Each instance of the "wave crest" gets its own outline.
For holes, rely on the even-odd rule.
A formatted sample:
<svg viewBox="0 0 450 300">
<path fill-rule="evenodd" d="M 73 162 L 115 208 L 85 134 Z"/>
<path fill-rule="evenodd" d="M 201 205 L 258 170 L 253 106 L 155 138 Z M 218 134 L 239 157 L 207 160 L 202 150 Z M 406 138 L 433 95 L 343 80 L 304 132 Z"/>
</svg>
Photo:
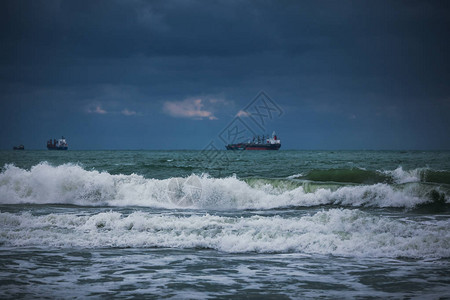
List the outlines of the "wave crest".
<svg viewBox="0 0 450 300">
<path fill-rule="evenodd" d="M 241 180 L 235 177 L 219 178 L 212 178 L 207 175 L 192 175 L 187 178 L 147 179 L 139 175 L 112 175 L 107 172 L 101 172 L 94 170 L 84 170 L 80 165 L 68 164 L 52 166 L 47 163 L 41 163 L 27 170 L 10 165 L 6 165 L 0 175 L 0 203 L 7 204 L 29 203 L 38 204 L 53 203 L 92 206 L 142 206 L 168 208 L 184 207 L 210 209 L 268 209 L 281 207 L 329 205 L 383 207 L 410 207 L 432 202 L 437 197 L 440 202 L 449 203 L 449 195 L 447 190 L 441 187 L 413 182 L 406 180 L 407 184 L 397 185 L 378 183 L 367 185 L 347 185 L 317 184 L 310 182 L 301 182 L 293 180 L 257 179 Z M 402 173 L 397 169 L 393 173 Z"/>
<path fill-rule="evenodd" d="M 355 183 L 358 184 L 373 184 L 377 183 L 398 184 L 416 182 L 437 183 L 450 184 L 450 172 L 445 171 L 433 170 L 426 168 L 419 168 L 411 170 L 405 170 L 400 166 L 394 170 L 380 171 L 381 170 L 375 171 L 358 168 L 344 169 L 315 169 L 311 170 L 305 174 L 297 174 L 286 177 L 290 179 L 309 180 L 319 182 Z"/>
</svg>

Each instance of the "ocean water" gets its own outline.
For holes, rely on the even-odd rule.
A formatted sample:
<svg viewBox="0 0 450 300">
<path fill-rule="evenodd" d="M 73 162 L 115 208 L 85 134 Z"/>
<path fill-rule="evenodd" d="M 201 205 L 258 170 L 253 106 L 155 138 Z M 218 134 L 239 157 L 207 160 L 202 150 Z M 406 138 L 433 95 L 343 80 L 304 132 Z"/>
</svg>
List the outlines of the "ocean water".
<svg viewBox="0 0 450 300">
<path fill-rule="evenodd" d="M 450 299 L 450 152 L 392 151 L 219 151 L 206 153 L 197 151 L 0 151 L 0 299 L 69 298 L 145 298 L 192 299 L 233 298 L 243 299 L 379 298 Z"/>
</svg>

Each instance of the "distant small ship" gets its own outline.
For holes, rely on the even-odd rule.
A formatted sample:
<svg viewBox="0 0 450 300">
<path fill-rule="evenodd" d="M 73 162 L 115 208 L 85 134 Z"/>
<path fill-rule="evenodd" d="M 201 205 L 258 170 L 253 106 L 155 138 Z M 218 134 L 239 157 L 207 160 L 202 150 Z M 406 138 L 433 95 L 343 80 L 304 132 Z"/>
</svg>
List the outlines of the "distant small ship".
<svg viewBox="0 0 450 300">
<path fill-rule="evenodd" d="M 19 146 L 15 146 L 14 145 L 13 150 L 24 150 L 25 149 L 24 145 L 20 145 Z"/>
<path fill-rule="evenodd" d="M 68 149 L 68 145 L 64 137 L 62 135 L 62 138 L 58 140 L 54 139 L 53 140 L 51 139 L 47 141 L 47 149 L 50 150 L 66 150 Z"/>
<path fill-rule="evenodd" d="M 281 143 L 280 139 L 278 139 L 274 131 L 271 138 L 268 137 L 270 136 L 265 137 L 264 135 L 260 136 L 254 136 L 252 140 L 245 143 L 230 144 L 226 145 L 226 149 L 229 150 L 277 150 L 281 147 Z"/>
</svg>

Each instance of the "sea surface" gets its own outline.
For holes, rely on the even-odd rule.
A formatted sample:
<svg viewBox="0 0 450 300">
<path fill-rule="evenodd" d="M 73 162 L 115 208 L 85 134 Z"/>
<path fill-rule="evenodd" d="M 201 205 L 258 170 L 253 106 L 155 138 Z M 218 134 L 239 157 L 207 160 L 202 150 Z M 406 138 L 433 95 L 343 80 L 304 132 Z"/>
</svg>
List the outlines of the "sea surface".
<svg viewBox="0 0 450 300">
<path fill-rule="evenodd" d="M 414 151 L 212 151 L 0 151 L 0 299 L 84 298 L 105 299 L 115 298 L 198 299 L 231 298 L 237 299 L 374 298 L 450 299 L 450 152 Z"/>
</svg>

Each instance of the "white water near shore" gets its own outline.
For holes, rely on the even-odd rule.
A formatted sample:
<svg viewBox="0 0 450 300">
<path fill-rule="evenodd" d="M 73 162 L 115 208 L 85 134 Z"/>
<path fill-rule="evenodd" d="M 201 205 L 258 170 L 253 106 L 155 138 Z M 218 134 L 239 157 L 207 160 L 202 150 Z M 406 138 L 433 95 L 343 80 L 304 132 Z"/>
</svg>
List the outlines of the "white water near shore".
<svg viewBox="0 0 450 300">
<path fill-rule="evenodd" d="M 284 253 L 327 254 L 356 257 L 400 257 L 423 258 L 450 258 L 450 224 L 444 221 L 430 222 L 413 222 L 407 219 L 396 219 L 380 216 L 373 216 L 358 210 L 332 209 L 300 217 L 285 218 L 280 216 L 229 217 L 216 215 L 192 215 L 152 214 L 140 211 L 126 215 L 113 211 L 89 215 L 57 214 L 53 213 L 42 216 L 34 216 L 27 212 L 22 214 L 0 213 L 0 223 L 2 227 L 0 238 L 0 244 L 4 246 L 25 247 L 35 246 L 42 247 L 81 247 L 85 248 L 124 247 L 208 248 L 233 253 L 247 252 L 270 253 Z"/>
</svg>

